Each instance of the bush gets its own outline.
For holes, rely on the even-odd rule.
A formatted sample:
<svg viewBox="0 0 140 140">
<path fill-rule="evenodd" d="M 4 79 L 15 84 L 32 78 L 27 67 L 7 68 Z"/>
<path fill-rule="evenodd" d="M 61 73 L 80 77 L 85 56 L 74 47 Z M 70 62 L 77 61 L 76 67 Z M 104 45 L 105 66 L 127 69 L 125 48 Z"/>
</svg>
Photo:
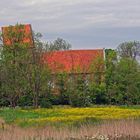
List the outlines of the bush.
<svg viewBox="0 0 140 140">
<path fill-rule="evenodd" d="M 31 95 L 32 94 L 28 94 L 28 95 L 21 96 L 18 101 L 18 106 L 24 107 L 27 106 L 33 106 L 33 99 Z"/>
<path fill-rule="evenodd" d="M 98 104 L 106 104 L 107 102 L 106 89 L 105 84 L 95 85 L 97 84 L 91 84 L 89 88 L 91 96 L 91 99 L 93 103 Z"/>
<path fill-rule="evenodd" d="M 53 106 L 54 105 L 59 105 L 60 103 L 60 96 L 58 95 L 53 94 L 49 94 L 47 97 Z"/>
<path fill-rule="evenodd" d="M 9 101 L 3 98 L 1 98 L 0 101 L 0 106 L 1 106 L 5 107 L 10 105 Z"/>
<path fill-rule="evenodd" d="M 40 98 L 39 103 L 40 107 L 43 108 L 52 108 L 52 104 L 50 100 L 50 99 L 43 97 L 45 98 L 41 97 L 43 98 Z"/>
<path fill-rule="evenodd" d="M 65 92 L 59 95 L 59 100 L 61 105 L 69 105 L 69 96 L 67 91 L 65 91 Z"/>
</svg>

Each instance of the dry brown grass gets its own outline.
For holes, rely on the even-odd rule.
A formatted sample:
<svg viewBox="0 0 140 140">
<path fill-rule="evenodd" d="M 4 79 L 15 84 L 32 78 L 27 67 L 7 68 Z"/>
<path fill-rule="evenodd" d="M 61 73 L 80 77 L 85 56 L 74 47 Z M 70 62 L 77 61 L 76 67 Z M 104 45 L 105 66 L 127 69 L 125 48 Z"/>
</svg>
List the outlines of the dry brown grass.
<svg viewBox="0 0 140 140">
<path fill-rule="evenodd" d="M 0 140 L 51 140 L 66 140 L 73 139 L 78 140 L 90 139 L 96 139 L 94 138 L 95 136 L 97 140 L 101 140 L 113 139 L 115 138 L 116 140 L 122 137 L 123 136 L 128 137 L 124 140 L 132 139 L 132 138 L 135 140 L 140 140 L 140 121 L 128 120 L 124 120 L 120 121 L 108 121 L 98 125 L 90 125 L 82 126 L 79 128 L 74 128 L 68 129 L 70 128 L 64 128 L 60 129 L 51 127 L 39 128 L 31 128 L 25 129 L 14 126 L 5 126 L 4 129 L 1 127 L 0 134 Z M 4 122 L 1 120 L 2 123 L 1 124 Z M 133 138 L 138 138 L 136 139 Z"/>
</svg>

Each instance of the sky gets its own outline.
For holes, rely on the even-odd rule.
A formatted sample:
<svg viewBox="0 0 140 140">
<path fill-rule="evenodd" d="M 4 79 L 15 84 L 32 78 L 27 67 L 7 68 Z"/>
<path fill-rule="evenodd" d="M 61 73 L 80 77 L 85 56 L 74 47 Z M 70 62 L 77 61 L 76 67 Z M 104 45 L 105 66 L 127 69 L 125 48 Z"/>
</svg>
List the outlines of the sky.
<svg viewBox="0 0 140 140">
<path fill-rule="evenodd" d="M 58 37 L 63 38 L 71 44 L 73 49 L 85 49 L 108 48 L 115 48 L 121 43 L 127 41 L 140 40 L 140 0 L 0 0 L 0 27 L 10 25 L 15 25 L 16 23 L 25 24 L 30 23 L 34 31 L 43 33 L 43 40 L 50 41 L 54 40 Z"/>
</svg>

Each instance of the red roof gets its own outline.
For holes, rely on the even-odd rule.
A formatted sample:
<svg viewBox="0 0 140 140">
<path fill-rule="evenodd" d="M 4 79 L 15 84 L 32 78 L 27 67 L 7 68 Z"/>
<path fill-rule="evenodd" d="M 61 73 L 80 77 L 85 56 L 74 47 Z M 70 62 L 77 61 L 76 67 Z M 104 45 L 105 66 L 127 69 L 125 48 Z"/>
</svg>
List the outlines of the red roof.
<svg viewBox="0 0 140 140">
<path fill-rule="evenodd" d="M 30 24 L 25 24 L 27 25 L 18 25 L 12 26 L 2 27 L 2 31 L 3 41 L 4 45 L 9 46 L 14 45 L 14 43 L 18 43 L 17 42 L 22 44 L 26 44 L 27 46 L 32 47 L 33 45 L 32 29 Z M 11 35 L 12 33 L 12 37 Z"/>
<path fill-rule="evenodd" d="M 103 58 L 104 60 L 104 53 L 103 49 L 97 49 L 95 50 L 75 50 L 61 51 L 57 51 L 43 54 L 43 63 L 48 65 L 52 72 L 54 73 L 59 72 L 76 73 L 89 73 L 90 71 L 90 67 L 94 60 L 95 60 L 99 57 Z"/>
</svg>

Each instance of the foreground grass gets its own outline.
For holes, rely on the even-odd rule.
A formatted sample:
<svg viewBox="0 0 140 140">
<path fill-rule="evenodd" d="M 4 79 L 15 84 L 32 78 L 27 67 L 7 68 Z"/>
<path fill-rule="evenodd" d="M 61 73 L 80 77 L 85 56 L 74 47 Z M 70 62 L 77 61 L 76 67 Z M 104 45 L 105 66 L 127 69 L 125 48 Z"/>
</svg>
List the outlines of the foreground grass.
<svg viewBox="0 0 140 140">
<path fill-rule="evenodd" d="M 47 126 L 49 127 L 34 128 L 30 128 L 26 129 L 20 127 L 9 125 L 6 129 L 2 130 L 0 128 L 0 139 L 3 140 L 140 140 L 140 122 L 132 119 L 133 120 L 122 120 L 110 121 L 106 121 L 103 123 L 99 125 L 84 125 L 79 128 L 72 127 L 71 129 L 68 127 L 63 128 L 59 129 L 54 127 Z"/>
<path fill-rule="evenodd" d="M 90 123 L 95 123 L 99 122 L 103 120 L 112 120 L 131 119 L 140 119 L 140 109 L 138 108 L 134 109 L 136 108 L 117 107 L 102 107 L 82 108 L 56 108 L 56 107 L 52 109 L 14 109 L 6 108 L 0 109 L 0 117 L 4 119 L 6 123 L 13 124 L 24 127 L 37 126 L 44 126 L 48 125 L 57 126 L 67 126 L 83 124 Z"/>
</svg>

